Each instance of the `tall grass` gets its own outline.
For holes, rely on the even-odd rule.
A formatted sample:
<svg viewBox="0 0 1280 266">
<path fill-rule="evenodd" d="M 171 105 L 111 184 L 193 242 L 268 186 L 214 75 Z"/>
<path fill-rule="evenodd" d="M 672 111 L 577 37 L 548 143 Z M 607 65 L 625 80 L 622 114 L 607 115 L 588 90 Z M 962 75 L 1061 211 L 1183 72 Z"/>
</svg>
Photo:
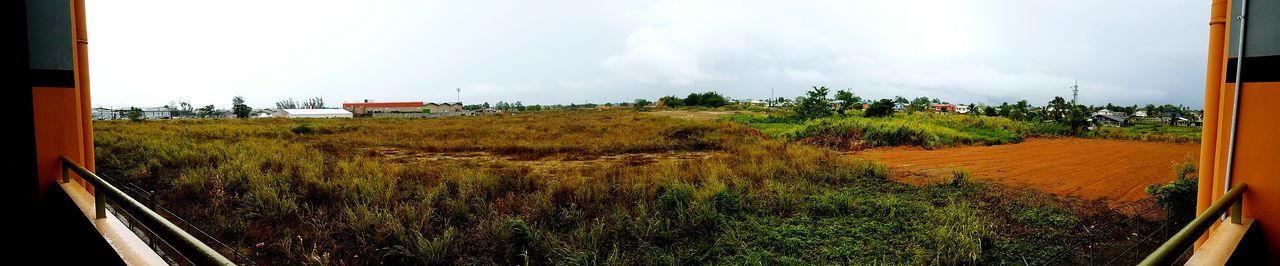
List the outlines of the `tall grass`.
<svg viewBox="0 0 1280 266">
<path fill-rule="evenodd" d="M 1012 253 L 1033 245 L 1051 245 L 1075 235 L 1066 232 L 1043 242 L 1026 240 L 1049 225 L 1022 224 L 1004 214 L 992 187 L 973 182 L 950 185 L 916 187 L 887 180 L 884 165 L 840 155 L 833 151 L 753 135 L 751 129 L 735 123 L 695 122 L 620 111 L 575 111 L 480 117 L 428 119 L 175 120 L 132 123 L 95 121 L 99 172 L 157 190 L 163 202 L 220 237 L 235 242 L 265 263 L 404 264 L 576 264 L 913 263 L 944 264 L 1009 263 Z M 707 152 L 713 156 L 694 160 L 661 160 L 644 164 L 599 160 L 578 168 L 543 171 L 536 165 L 619 153 Z M 429 153 L 485 153 L 480 158 L 433 160 L 401 155 Z M 1050 254 L 1028 254 L 1027 261 L 1038 262 Z M 996 227 L 1019 227 L 1027 230 L 991 231 Z M 954 122 L 962 125 L 988 123 L 976 120 Z M 1001 245 L 988 245 L 990 239 L 1000 240 Z"/>
<path fill-rule="evenodd" d="M 825 146 L 849 149 L 856 149 L 886 146 L 918 146 L 926 148 L 935 148 L 958 145 L 994 145 L 1021 142 L 1025 137 L 1038 136 L 1055 136 L 1067 134 L 1066 128 L 1052 124 L 1043 124 L 1014 121 L 1006 118 L 958 115 L 946 115 L 927 113 L 899 113 L 890 117 L 882 118 L 870 118 L 859 116 L 833 117 L 802 121 L 780 117 L 770 117 L 748 114 L 735 114 L 727 117 L 723 120 L 747 124 L 768 135 L 794 140 L 798 140 Z"/>
</svg>

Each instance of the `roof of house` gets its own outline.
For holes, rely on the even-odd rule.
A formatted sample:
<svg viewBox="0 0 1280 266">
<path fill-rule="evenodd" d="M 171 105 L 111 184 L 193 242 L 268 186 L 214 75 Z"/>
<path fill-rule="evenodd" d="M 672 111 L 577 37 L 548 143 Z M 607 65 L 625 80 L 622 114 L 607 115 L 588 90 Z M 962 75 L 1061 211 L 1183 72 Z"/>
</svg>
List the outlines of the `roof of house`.
<svg viewBox="0 0 1280 266">
<path fill-rule="evenodd" d="M 425 104 L 428 105 L 438 105 L 436 106 L 443 105 L 448 106 L 457 105 L 461 106 L 463 104 L 460 102 L 448 102 L 436 103 L 432 102 L 430 103 Z"/>
<path fill-rule="evenodd" d="M 277 111 L 283 112 L 294 115 L 349 115 L 352 113 L 343 109 L 280 109 Z"/>
<path fill-rule="evenodd" d="M 356 107 L 420 107 L 424 106 L 424 102 L 361 102 L 359 103 L 343 103 L 343 108 Z"/>
<path fill-rule="evenodd" d="M 1126 121 L 1127 117 L 1112 115 L 1104 115 L 1098 114 L 1100 115 L 1096 115 L 1092 116 L 1095 118 L 1099 118 L 1099 117 L 1103 118 L 1117 122 L 1121 122 Z"/>
</svg>

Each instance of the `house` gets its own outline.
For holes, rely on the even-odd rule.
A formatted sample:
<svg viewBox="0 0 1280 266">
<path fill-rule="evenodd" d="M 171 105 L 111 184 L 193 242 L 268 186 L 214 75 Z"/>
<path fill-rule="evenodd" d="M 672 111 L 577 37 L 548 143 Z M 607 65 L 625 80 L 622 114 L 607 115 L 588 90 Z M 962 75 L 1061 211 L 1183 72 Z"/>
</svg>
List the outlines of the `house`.
<svg viewBox="0 0 1280 266">
<path fill-rule="evenodd" d="M 142 119 L 167 119 L 171 118 L 176 114 L 177 110 L 173 108 L 167 107 L 149 107 L 145 108 L 141 108 L 142 112 Z"/>
<path fill-rule="evenodd" d="M 1111 115 L 1106 115 L 1096 114 L 1090 118 L 1095 123 L 1102 125 L 1115 126 L 1117 127 L 1126 125 L 1127 117 L 1123 116 Z"/>
<path fill-rule="evenodd" d="M 1147 117 L 1148 115 L 1149 114 L 1145 111 L 1135 111 L 1133 115 L 1135 117 Z"/>
<path fill-rule="evenodd" d="M 294 118 L 353 118 L 353 113 L 343 109 L 279 109 L 274 113 L 273 117 Z"/>
<path fill-rule="evenodd" d="M 1115 116 L 1121 116 L 1126 117 L 1129 115 L 1128 114 L 1124 112 L 1114 111 L 1107 109 L 1102 109 L 1094 113 L 1094 115 Z"/>
<path fill-rule="evenodd" d="M 453 102 L 451 103 L 448 102 L 444 103 L 427 103 L 423 106 L 426 112 L 433 113 L 438 113 L 461 112 L 464 106 L 461 102 Z"/>
<path fill-rule="evenodd" d="M 969 113 L 970 111 L 969 107 L 965 105 L 958 105 L 955 107 L 955 111 L 956 113 L 965 114 Z"/>
<path fill-rule="evenodd" d="M 932 104 L 931 106 L 934 112 L 945 113 L 956 112 L 956 110 L 957 106 L 953 104 Z"/>
<path fill-rule="evenodd" d="M 428 107 L 422 102 L 373 102 L 368 99 L 363 102 L 355 103 L 343 103 L 341 108 L 357 116 L 370 116 L 374 113 L 422 113 Z"/>
<path fill-rule="evenodd" d="M 120 111 L 114 110 L 115 109 L 103 108 L 99 107 L 92 110 L 91 115 L 93 120 L 109 120 L 122 119 L 123 117 Z"/>
</svg>

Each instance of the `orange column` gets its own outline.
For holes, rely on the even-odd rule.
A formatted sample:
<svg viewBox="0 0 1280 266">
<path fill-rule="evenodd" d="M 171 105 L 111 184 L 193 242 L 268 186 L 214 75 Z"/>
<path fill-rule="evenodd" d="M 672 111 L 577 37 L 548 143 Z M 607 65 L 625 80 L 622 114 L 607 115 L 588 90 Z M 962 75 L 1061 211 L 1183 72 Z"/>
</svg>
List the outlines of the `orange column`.
<svg viewBox="0 0 1280 266">
<path fill-rule="evenodd" d="M 90 93 L 89 71 L 87 41 L 87 34 L 84 7 L 84 0 L 74 0 L 72 6 L 74 14 L 73 19 L 75 23 L 74 37 L 76 41 L 76 65 L 75 69 L 77 81 L 76 85 L 79 92 L 81 113 L 82 132 L 84 150 L 82 164 L 86 168 L 92 171 L 96 171 L 92 129 L 92 111 Z"/>
<path fill-rule="evenodd" d="M 1219 115 L 1220 88 L 1222 81 L 1225 47 L 1227 0 L 1212 0 L 1210 31 L 1205 88 L 1205 96 L 1198 178 L 1198 196 L 1196 213 L 1202 213 L 1210 206 L 1214 199 L 1214 185 L 1215 153 Z M 1207 238 L 1208 234 L 1204 234 L 1196 243 L 1197 249 Z"/>
</svg>

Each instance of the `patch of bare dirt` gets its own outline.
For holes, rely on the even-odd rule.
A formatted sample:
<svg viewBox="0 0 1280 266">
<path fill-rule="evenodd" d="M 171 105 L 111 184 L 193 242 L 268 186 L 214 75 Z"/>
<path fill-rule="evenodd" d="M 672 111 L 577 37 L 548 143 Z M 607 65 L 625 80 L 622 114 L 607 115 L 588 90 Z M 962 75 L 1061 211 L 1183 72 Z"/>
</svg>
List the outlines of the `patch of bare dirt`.
<svg viewBox="0 0 1280 266">
<path fill-rule="evenodd" d="M 1071 138 L 1029 139 L 1022 143 L 991 146 L 972 146 L 930 150 L 902 147 L 866 150 L 852 153 L 852 156 L 877 160 L 892 168 L 894 178 L 904 182 L 918 184 L 951 181 L 953 168 L 969 170 L 974 178 L 999 182 L 1017 186 L 1029 186 L 1052 194 L 1089 199 L 1106 200 L 1113 208 L 1126 206 L 1146 198 L 1145 188 L 1151 184 L 1170 181 L 1174 178 L 1172 165 L 1190 158 L 1196 161 L 1199 148 L 1198 144 L 1188 144 Z"/>
</svg>

